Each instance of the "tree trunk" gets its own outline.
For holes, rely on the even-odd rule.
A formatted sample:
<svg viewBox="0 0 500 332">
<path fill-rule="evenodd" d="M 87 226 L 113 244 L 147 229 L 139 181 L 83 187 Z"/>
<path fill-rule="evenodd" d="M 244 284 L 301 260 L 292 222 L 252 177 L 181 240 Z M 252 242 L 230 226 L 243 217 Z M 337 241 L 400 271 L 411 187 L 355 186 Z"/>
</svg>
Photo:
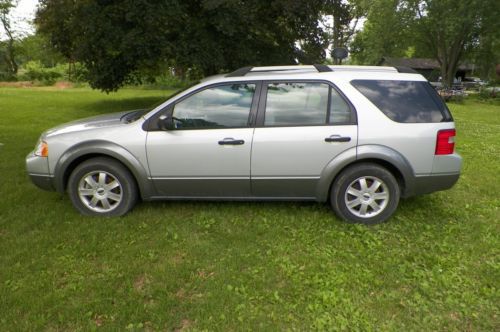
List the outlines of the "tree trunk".
<svg viewBox="0 0 500 332">
<path fill-rule="evenodd" d="M 9 66 L 10 74 L 12 77 L 16 75 L 18 71 L 18 66 L 15 60 L 14 42 L 14 38 L 10 29 L 10 25 L 5 15 L 3 15 L 0 19 L 8 38 L 6 54 L 5 58 L 8 65 Z"/>
<path fill-rule="evenodd" d="M 68 68 L 68 81 L 70 81 L 71 82 L 73 78 L 74 68 L 75 67 L 73 58 L 71 58 L 69 59 Z"/>
</svg>

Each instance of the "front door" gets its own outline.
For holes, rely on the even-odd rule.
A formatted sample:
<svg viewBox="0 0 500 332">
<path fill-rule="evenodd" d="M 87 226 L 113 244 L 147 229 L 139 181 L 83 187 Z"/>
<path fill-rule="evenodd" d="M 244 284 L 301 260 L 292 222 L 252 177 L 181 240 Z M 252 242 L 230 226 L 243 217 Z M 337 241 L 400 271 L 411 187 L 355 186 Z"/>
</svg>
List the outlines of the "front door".
<svg viewBox="0 0 500 332">
<path fill-rule="evenodd" d="M 322 171 L 332 159 L 345 150 L 355 147 L 357 143 L 357 133 L 356 116 L 353 108 L 332 85 L 322 82 L 269 82 L 263 86 L 262 98 L 259 108 L 258 121 L 253 138 L 251 167 L 252 177 L 252 192 L 254 196 L 296 199 L 315 199 L 317 185 Z"/>
<path fill-rule="evenodd" d="M 160 196 L 167 197 L 196 197 L 205 198 L 216 197 L 221 198 L 244 197 L 250 196 L 250 155 L 253 130 L 249 122 L 252 105 L 256 107 L 254 99 L 256 83 L 226 83 L 222 85 L 212 86 L 196 92 L 175 103 L 172 112 L 175 128 L 164 131 L 152 131 L 148 133 L 146 148 L 151 176 Z"/>
</svg>

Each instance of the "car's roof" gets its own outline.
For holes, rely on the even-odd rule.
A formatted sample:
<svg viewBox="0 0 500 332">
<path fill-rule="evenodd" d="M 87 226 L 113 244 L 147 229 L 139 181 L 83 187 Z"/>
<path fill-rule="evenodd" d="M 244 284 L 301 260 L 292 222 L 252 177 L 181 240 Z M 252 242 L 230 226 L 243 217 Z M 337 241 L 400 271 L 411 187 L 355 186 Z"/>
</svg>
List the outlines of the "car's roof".
<svg viewBox="0 0 500 332">
<path fill-rule="evenodd" d="M 208 77 L 202 80 L 204 84 L 231 81 L 269 80 L 290 79 L 317 79 L 334 80 L 339 79 L 343 80 L 364 79 L 412 80 L 425 80 L 425 78 L 416 72 L 406 68 L 379 66 L 323 66 L 319 69 L 314 65 L 297 65 L 293 66 L 277 66 L 255 67 L 249 67 L 241 68 L 232 73 Z"/>
</svg>

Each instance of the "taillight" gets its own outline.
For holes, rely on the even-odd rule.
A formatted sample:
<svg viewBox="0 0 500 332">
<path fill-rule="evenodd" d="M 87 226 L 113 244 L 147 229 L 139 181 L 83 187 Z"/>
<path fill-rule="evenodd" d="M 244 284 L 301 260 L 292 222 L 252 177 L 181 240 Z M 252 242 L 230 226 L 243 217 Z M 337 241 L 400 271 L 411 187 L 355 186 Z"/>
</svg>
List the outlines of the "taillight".
<svg viewBox="0 0 500 332">
<path fill-rule="evenodd" d="M 442 130 L 438 131 L 436 144 L 435 155 L 442 155 L 453 154 L 454 150 L 456 132 L 455 129 L 445 129 L 447 130 Z"/>
</svg>

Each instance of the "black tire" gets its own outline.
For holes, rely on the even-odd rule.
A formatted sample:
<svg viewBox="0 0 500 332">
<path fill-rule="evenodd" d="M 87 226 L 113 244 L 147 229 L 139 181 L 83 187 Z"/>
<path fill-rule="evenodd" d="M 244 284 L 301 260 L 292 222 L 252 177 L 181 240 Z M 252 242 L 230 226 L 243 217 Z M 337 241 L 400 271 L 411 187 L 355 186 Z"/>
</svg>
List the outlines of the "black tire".
<svg viewBox="0 0 500 332">
<path fill-rule="evenodd" d="M 134 178 L 126 167 L 114 159 L 103 157 L 96 157 L 83 162 L 74 169 L 69 178 L 67 189 L 70 198 L 75 208 L 83 215 L 96 216 L 122 216 L 132 209 L 138 200 L 138 192 L 136 182 Z"/>
<path fill-rule="evenodd" d="M 398 183 L 392 173 L 385 168 L 377 164 L 371 163 L 360 163 L 347 168 L 340 173 L 335 180 L 332 186 L 330 194 L 330 202 L 333 210 L 339 218 L 349 223 L 357 223 L 371 225 L 383 222 L 389 219 L 395 211 L 398 205 L 400 197 L 400 189 Z M 347 203 L 351 203 L 350 208 Z"/>
</svg>

